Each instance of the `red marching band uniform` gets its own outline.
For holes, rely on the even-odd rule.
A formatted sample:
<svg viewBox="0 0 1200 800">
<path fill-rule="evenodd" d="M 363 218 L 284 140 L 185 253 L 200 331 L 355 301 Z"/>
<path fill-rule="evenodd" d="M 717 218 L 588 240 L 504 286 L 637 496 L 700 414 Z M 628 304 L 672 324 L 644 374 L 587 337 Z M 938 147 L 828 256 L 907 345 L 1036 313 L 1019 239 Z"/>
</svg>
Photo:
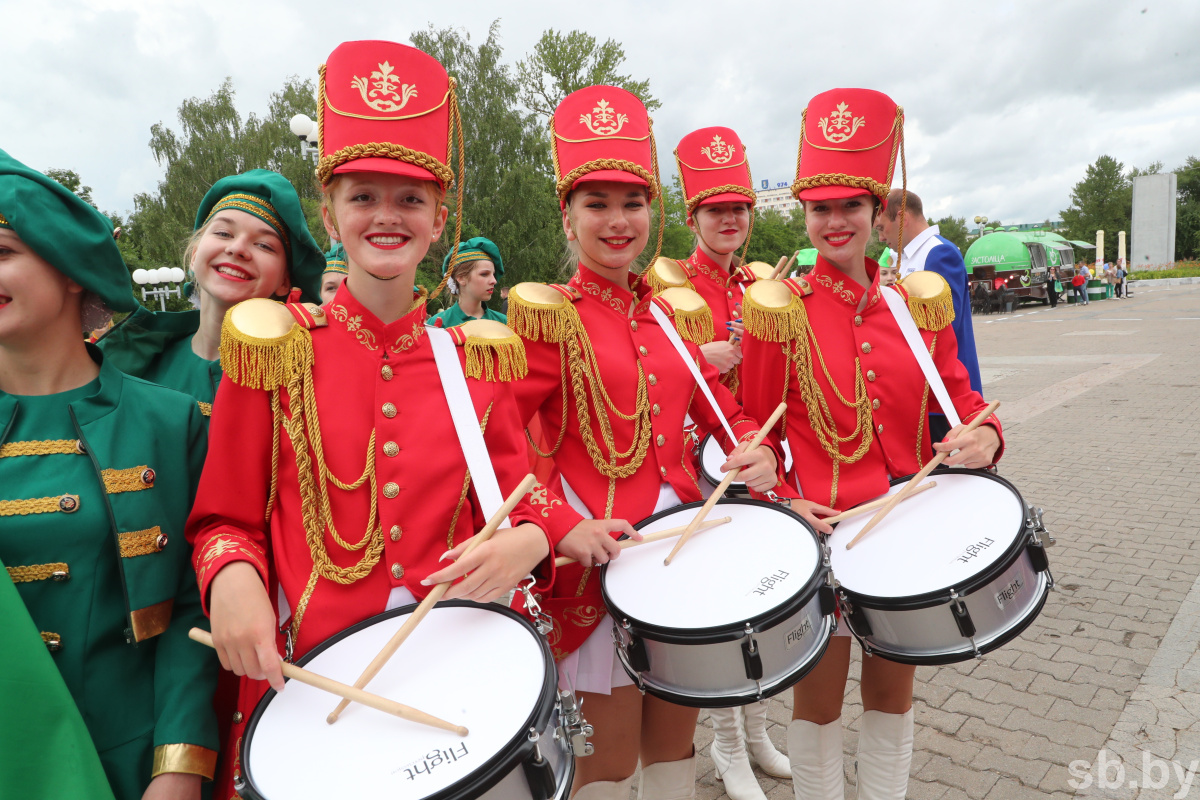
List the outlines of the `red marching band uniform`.
<svg viewBox="0 0 1200 800">
<path fill-rule="evenodd" d="M 280 608 L 280 654 L 297 658 L 330 636 L 393 605 L 399 588 L 420 599 L 429 591 L 420 581 L 440 568 L 439 555 L 482 529 L 486 521 L 471 486 L 424 324 L 427 317 L 424 289 L 415 293 L 406 315 L 386 325 L 360 304 L 345 282 L 326 306 L 249 301 L 232 309 L 223 328 L 221 358 L 225 374 L 214 405 L 208 458 L 188 526 L 202 596 L 207 601 L 213 577 L 232 561 L 252 563 Z M 437 60 L 413 48 L 388 42 L 349 42 L 335 49 L 320 73 L 320 176 L 326 185 L 336 172 L 390 172 L 438 182 L 444 190 L 455 177 L 448 164 L 450 128 L 457 110 L 453 83 Z M 526 448 L 511 386 L 526 370 L 522 343 L 501 325 L 489 322 L 478 336 L 470 323 L 453 331 L 471 397 L 503 494 L 511 493 L 527 472 Z M 229 753 L 216 788 L 219 800 L 233 797 L 242 729 L 268 684 L 243 677 Z M 395 71 L 407 84 L 393 93 L 368 91 L 367 79 Z M 525 497 L 510 515 L 512 524 L 543 521 Z"/>
<path fill-rule="evenodd" d="M 682 289 L 654 299 L 650 287 L 630 275 L 630 286 L 618 286 L 580 263 L 567 285 L 519 284 L 510 291 L 509 323 L 526 343 L 530 374 L 515 387 L 523 418 L 539 414 L 564 484 L 547 495 L 547 527 L 553 541 L 559 541 L 586 516 L 562 498 L 573 494 L 590 517 L 623 518 L 635 523 L 654 512 L 665 484 L 683 503 L 701 499 L 690 442 L 684 436 L 684 417 L 690 413 L 703 435 L 722 428 L 676 350 L 649 311 L 656 302 L 672 319 L 740 441 L 752 437 L 759 427 L 719 383 L 716 370 L 700 357 L 696 343 L 711 340 L 710 313 L 696 293 Z M 613 86 L 592 86 L 568 95 L 555 112 L 551 129 L 561 205 L 581 178 L 645 185 L 652 200 L 659 190 L 649 119 L 642 103 L 633 94 Z M 577 650 L 605 616 L 597 570 L 575 563 L 557 570 L 551 591 L 540 603 L 555 621 L 550 643 L 558 660 Z"/>
</svg>

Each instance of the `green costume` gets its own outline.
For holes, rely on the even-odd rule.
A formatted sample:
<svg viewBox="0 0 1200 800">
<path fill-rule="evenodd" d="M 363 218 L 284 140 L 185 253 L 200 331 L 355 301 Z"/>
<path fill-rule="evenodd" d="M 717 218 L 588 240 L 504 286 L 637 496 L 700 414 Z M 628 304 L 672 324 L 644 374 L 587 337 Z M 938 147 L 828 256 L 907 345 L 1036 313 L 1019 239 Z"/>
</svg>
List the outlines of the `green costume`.
<svg viewBox="0 0 1200 800">
<path fill-rule="evenodd" d="M 208 417 L 222 373 L 219 360 L 207 361 L 194 353 L 191 340 L 200 326 L 200 311 L 152 312 L 139 306 L 136 312 L 117 325 L 99 341 L 99 345 L 115 366 L 127 373 L 188 394 L 195 398 L 204 414 Z M 293 286 L 300 289 L 303 301 L 318 302 L 321 274 L 325 268 L 325 258 L 309 232 L 295 189 L 283 176 L 269 170 L 253 170 L 219 180 L 206 194 L 197 213 L 195 229 L 199 229 L 218 211 L 230 208 L 250 213 L 272 226 L 284 242 Z"/>
<path fill-rule="evenodd" d="M 213 653 L 187 639 L 188 629 L 205 623 L 184 529 L 206 450 L 206 426 L 193 398 L 122 374 L 91 345 L 87 352 L 100 365 L 97 377 L 82 387 L 51 395 L 23 396 L 0 393 L 0 557 L 82 717 L 114 795 L 120 800 L 137 800 L 155 775 L 173 771 L 211 777 L 216 758 L 216 723 L 211 706 L 218 665 Z M 0 153 L 0 225 L 10 228 L 43 259 L 118 310 L 137 307 L 108 220 L 56 182 Z M 77 768 L 32 736 L 0 752 L 0 761 L 18 761 L 26 774 L 39 767 L 43 782 L 55 788 L 56 771 Z M 7 657 L 20 643 L 20 631 L 4 626 L 0 633 L 18 636 L 15 641 L 0 640 L 0 686 L 16 678 L 29 665 L 8 663 Z"/>
<path fill-rule="evenodd" d="M 460 243 L 457 249 L 447 254 L 442 264 L 442 274 L 463 263 L 487 259 L 493 263 L 496 277 L 501 277 L 504 272 L 504 266 L 498 247 L 486 237 L 476 237 Z M 429 318 L 428 324 L 443 328 L 455 327 L 477 318 L 463 312 L 457 302 Z M 482 318 L 507 323 L 506 314 L 490 309 L 484 305 Z"/>
</svg>

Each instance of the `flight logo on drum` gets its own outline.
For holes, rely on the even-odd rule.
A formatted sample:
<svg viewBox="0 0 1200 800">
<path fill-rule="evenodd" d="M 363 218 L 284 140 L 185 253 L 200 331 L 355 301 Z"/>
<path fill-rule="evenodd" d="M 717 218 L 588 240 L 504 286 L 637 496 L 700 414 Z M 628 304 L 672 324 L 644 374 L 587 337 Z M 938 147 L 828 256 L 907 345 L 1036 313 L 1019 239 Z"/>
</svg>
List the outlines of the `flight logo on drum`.
<svg viewBox="0 0 1200 800">
<path fill-rule="evenodd" d="M 954 560 L 963 564 L 968 564 L 973 558 L 977 557 L 995 544 L 995 540 L 989 538 L 985 538 L 980 541 L 966 547 Z"/>
<path fill-rule="evenodd" d="M 802 624 L 788 633 L 786 639 L 786 650 L 790 650 L 805 641 L 813 631 L 813 627 L 811 619 L 806 617 Z"/>
<path fill-rule="evenodd" d="M 784 570 L 779 570 L 771 575 L 761 578 L 758 585 L 749 593 L 761 596 L 765 596 L 768 592 L 774 589 L 776 584 L 786 580 L 791 574 Z"/>
<path fill-rule="evenodd" d="M 1016 576 L 1009 585 L 996 594 L 996 601 L 999 609 L 1003 610 L 1007 604 L 1011 603 L 1022 590 L 1024 589 L 1025 585 L 1020 576 Z"/>
<path fill-rule="evenodd" d="M 420 775 L 431 775 L 433 769 L 444 764 L 453 763 L 468 755 L 468 749 L 464 742 L 460 741 L 457 747 L 432 750 L 423 757 L 401 767 L 394 772 L 405 771 L 408 780 L 413 780 Z"/>
</svg>

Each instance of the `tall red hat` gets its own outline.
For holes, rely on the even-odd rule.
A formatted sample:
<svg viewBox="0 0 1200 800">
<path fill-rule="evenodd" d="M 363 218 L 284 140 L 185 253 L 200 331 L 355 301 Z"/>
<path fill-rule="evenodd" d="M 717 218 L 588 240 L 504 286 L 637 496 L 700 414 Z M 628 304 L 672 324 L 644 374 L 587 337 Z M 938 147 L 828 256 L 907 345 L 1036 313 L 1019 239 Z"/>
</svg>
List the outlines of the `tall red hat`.
<svg viewBox="0 0 1200 800">
<path fill-rule="evenodd" d="M 444 190 L 454 181 L 454 173 L 449 164 L 449 143 L 457 111 L 454 83 L 437 59 L 411 46 L 385 41 L 353 41 L 337 46 L 320 70 L 318 122 L 321 156 L 316 173 L 323 186 L 336 174 L 348 172 L 383 172 L 437 181 Z"/>
<path fill-rule="evenodd" d="M 560 204 L 565 205 L 567 195 L 582 181 L 612 181 L 632 183 L 647 187 L 651 198 L 658 194 L 659 186 L 651 122 L 645 106 L 635 95 L 624 89 L 612 86 L 589 86 L 568 95 L 558 106 L 551 121 L 553 156 Z"/>
<path fill-rule="evenodd" d="M 811 99 L 804 113 L 796 179 L 791 188 L 794 196 L 801 200 L 817 200 L 843 198 L 870 193 L 886 203 L 898 155 L 903 147 L 903 109 L 884 93 L 863 89 L 836 89 L 819 94 Z"/>
<path fill-rule="evenodd" d="M 682 182 L 688 216 L 700 205 L 725 202 L 748 202 L 753 206 L 756 200 L 750 169 L 745 154 L 745 148 L 735 131 L 725 127 L 706 127 L 688 134 L 681 140 L 674 153 Z"/>
</svg>

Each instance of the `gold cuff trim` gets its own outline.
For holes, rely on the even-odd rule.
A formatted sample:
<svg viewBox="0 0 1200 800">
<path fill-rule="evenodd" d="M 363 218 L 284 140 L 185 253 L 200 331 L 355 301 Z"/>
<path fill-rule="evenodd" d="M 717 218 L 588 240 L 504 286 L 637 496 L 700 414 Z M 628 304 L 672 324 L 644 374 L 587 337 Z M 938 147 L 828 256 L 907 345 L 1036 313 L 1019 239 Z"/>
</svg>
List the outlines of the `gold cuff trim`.
<svg viewBox="0 0 1200 800">
<path fill-rule="evenodd" d="M 187 744 L 168 744 L 155 747 L 152 774 L 152 778 L 165 773 L 182 773 L 199 775 L 210 781 L 214 776 L 218 752 L 197 745 Z"/>
<path fill-rule="evenodd" d="M 150 606 L 132 611 L 131 619 L 135 641 L 144 641 L 160 634 L 166 630 L 170 623 L 172 615 L 174 599 L 172 598 Z"/>
<path fill-rule="evenodd" d="M 57 497 L 48 497 L 28 499 L 0 501 L 0 517 L 37 514 L 59 512 L 72 513 L 79 508 L 79 499 L 78 495 L 65 494 Z"/>
<path fill-rule="evenodd" d="M 151 528 L 132 532 L 120 533 L 118 537 L 120 554 L 122 558 L 130 558 L 160 552 L 164 549 L 168 541 L 167 535 L 163 533 L 158 525 Z"/>
<path fill-rule="evenodd" d="M 65 440 L 49 440 L 16 442 L 0 445 L 0 458 L 24 456 L 51 455 L 56 454 L 82 454 L 82 448 L 77 440 L 63 439 Z"/>
<path fill-rule="evenodd" d="M 197 400 L 197 404 L 203 416 L 207 417 L 211 417 L 212 413 L 212 404 L 204 402 L 198 401 Z"/>
<path fill-rule="evenodd" d="M 156 477 L 154 470 L 144 465 L 125 469 L 106 469 L 101 472 L 106 492 L 110 494 L 138 491 L 152 488 Z"/>
<path fill-rule="evenodd" d="M 51 579 L 58 581 L 68 580 L 70 576 L 69 565 L 63 562 L 11 567 L 6 568 L 8 575 L 14 583 L 34 582 Z"/>
</svg>

